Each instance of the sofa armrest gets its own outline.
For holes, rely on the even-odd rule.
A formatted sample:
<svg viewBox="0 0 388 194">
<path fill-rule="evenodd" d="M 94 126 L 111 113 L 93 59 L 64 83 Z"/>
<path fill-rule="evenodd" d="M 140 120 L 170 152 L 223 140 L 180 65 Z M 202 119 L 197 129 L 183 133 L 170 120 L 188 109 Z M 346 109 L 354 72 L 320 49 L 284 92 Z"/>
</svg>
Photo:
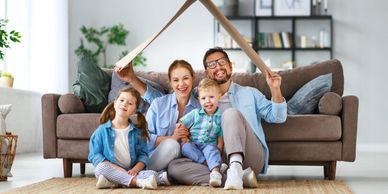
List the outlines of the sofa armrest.
<svg viewBox="0 0 388 194">
<path fill-rule="evenodd" d="M 58 105 L 58 101 L 61 95 L 57 94 L 44 94 L 41 99 L 42 105 L 42 117 L 43 139 L 43 154 L 44 158 L 56 158 L 57 156 L 57 147 L 56 128 L 57 118 L 60 113 L 60 111 Z"/>
<path fill-rule="evenodd" d="M 356 154 L 356 145 L 357 133 L 358 113 L 359 99 L 355 96 L 344 96 L 342 99 L 342 108 L 343 106 L 342 113 L 342 141 L 343 145 L 342 154 L 342 160 L 345 161 L 349 161 L 353 162 L 355 160 Z"/>
</svg>

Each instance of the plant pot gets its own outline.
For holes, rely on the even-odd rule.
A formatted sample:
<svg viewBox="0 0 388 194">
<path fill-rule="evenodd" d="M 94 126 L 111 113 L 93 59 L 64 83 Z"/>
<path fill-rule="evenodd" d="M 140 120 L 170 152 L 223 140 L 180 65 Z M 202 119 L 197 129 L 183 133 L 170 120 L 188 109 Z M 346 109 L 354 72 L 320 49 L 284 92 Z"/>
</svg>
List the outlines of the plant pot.
<svg viewBox="0 0 388 194">
<path fill-rule="evenodd" d="M 3 87 L 12 88 L 13 86 L 13 84 L 14 78 L 6 77 L 0 77 L 0 86 Z"/>
</svg>

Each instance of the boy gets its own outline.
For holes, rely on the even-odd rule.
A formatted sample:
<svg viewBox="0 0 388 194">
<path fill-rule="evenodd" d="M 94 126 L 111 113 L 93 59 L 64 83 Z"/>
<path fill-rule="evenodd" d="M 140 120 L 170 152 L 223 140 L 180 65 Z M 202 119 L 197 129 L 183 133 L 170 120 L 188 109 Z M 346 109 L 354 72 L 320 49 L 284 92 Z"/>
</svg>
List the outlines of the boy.
<svg viewBox="0 0 388 194">
<path fill-rule="evenodd" d="M 214 187 L 217 187 L 221 185 L 222 176 L 220 172 L 221 162 L 221 153 L 224 145 L 221 127 L 221 112 L 218 107 L 218 103 L 221 96 L 219 85 L 213 80 L 206 78 L 199 83 L 198 87 L 199 101 L 202 107 L 193 110 L 181 118 L 180 121 L 186 128 L 190 130 L 190 141 L 188 140 L 182 142 L 182 155 L 198 163 L 207 164 L 210 171 L 211 171 L 210 176 L 209 184 Z"/>
</svg>

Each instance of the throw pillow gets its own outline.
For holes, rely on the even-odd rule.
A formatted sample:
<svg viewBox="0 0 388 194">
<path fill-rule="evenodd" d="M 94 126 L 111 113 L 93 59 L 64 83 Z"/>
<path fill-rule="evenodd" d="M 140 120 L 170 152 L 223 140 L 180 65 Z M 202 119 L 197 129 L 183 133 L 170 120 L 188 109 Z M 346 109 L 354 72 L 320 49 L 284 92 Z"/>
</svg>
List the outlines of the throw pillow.
<svg viewBox="0 0 388 194">
<path fill-rule="evenodd" d="M 73 94 L 69 93 L 67 94 L 61 95 L 58 101 L 58 106 L 61 112 L 65 114 L 78 113 L 80 113 L 85 112 L 85 108 L 81 100 L 76 96 Z"/>
<path fill-rule="evenodd" d="M 85 107 L 88 112 L 99 113 L 104 109 L 108 102 L 108 95 L 110 88 L 110 81 L 111 79 L 109 75 L 105 72 L 96 64 L 92 60 L 87 57 L 83 57 L 78 63 L 78 68 L 76 81 L 73 85 L 73 91 L 75 95 L 79 97 L 85 106 Z"/>
<path fill-rule="evenodd" d="M 337 115 L 341 112 L 342 108 L 342 99 L 337 93 L 331 92 L 327 92 L 329 93 L 324 94 L 322 98 L 320 99 L 318 107 L 320 113 L 322 114 L 333 115 Z"/>
<path fill-rule="evenodd" d="M 119 90 L 126 87 L 132 87 L 130 84 L 130 83 L 123 81 L 119 78 L 116 72 L 113 72 L 112 74 L 111 89 L 109 93 L 108 101 L 112 103 L 115 99 Z M 150 80 L 144 79 L 146 78 L 139 77 L 139 79 L 146 83 L 150 85 L 154 88 L 158 90 L 163 93 L 165 93 L 165 92 L 162 86 L 159 84 Z M 145 101 L 142 99 L 138 108 L 138 110 L 139 108 L 141 113 L 146 114 L 147 111 L 149 107 L 149 103 Z"/>
<path fill-rule="evenodd" d="M 304 86 L 300 88 L 288 102 L 287 104 L 288 108 L 287 112 L 291 115 L 300 114 L 309 114 L 313 113 L 317 108 L 319 99 L 326 93 L 330 91 L 332 84 L 332 73 L 329 74 L 321 75 L 305 84 Z"/>
</svg>

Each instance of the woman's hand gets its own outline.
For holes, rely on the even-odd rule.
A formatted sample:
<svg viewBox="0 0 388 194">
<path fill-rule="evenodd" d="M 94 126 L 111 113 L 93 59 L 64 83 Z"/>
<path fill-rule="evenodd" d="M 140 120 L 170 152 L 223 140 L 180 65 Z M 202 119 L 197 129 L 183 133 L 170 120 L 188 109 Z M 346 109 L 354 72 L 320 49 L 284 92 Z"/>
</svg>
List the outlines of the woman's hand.
<svg viewBox="0 0 388 194">
<path fill-rule="evenodd" d="M 131 83 L 132 83 L 136 76 L 133 69 L 132 62 L 131 62 L 124 68 L 115 66 L 114 69 L 114 70 L 117 74 L 120 79 L 126 82 Z"/>
<path fill-rule="evenodd" d="M 172 138 L 178 141 L 183 138 L 188 138 L 189 134 L 190 134 L 189 132 L 182 123 L 177 123 L 173 133 Z"/>
<path fill-rule="evenodd" d="M 181 138 L 181 146 L 182 146 L 186 143 L 190 142 L 189 138 L 185 137 L 183 138 Z"/>
</svg>

